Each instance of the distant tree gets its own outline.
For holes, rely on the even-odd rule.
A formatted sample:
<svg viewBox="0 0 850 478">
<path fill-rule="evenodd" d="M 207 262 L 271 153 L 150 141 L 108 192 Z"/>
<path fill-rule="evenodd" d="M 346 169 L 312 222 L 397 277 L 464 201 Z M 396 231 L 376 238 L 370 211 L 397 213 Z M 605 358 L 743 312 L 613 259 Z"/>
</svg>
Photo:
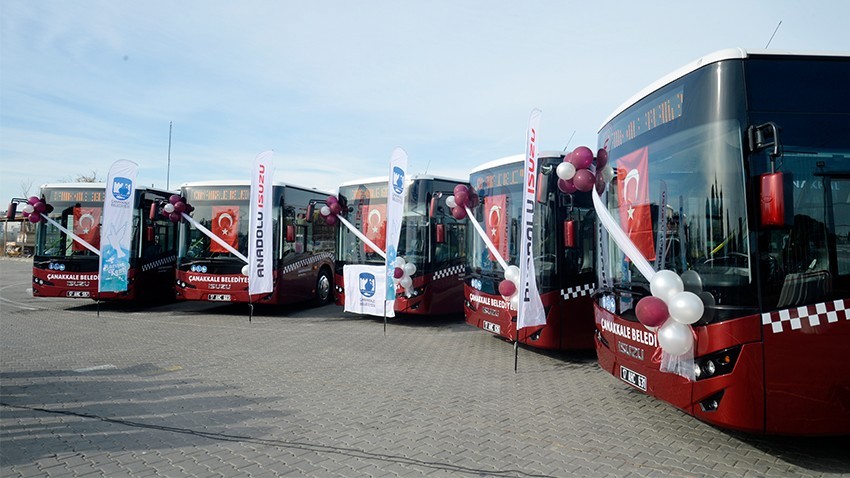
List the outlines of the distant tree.
<svg viewBox="0 0 850 478">
<path fill-rule="evenodd" d="M 92 170 L 90 174 L 78 174 L 75 179 L 75 182 L 84 183 L 92 183 L 101 181 L 96 171 Z"/>
<path fill-rule="evenodd" d="M 30 197 L 30 191 L 32 187 L 33 183 L 33 180 L 29 179 L 20 182 L 20 185 L 21 197 L 26 198 Z"/>
</svg>

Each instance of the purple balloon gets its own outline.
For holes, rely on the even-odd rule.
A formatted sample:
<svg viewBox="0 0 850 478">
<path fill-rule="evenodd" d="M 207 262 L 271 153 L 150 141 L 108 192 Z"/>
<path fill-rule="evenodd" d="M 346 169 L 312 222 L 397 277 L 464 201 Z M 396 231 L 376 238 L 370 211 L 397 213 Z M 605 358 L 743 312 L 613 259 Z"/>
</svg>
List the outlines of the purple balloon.
<svg viewBox="0 0 850 478">
<path fill-rule="evenodd" d="M 591 191 L 594 186 L 596 182 L 596 176 L 587 169 L 582 169 L 577 171 L 573 179 L 573 183 L 578 190 L 583 192 L 587 192 Z"/>
<path fill-rule="evenodd" d="M 177 203 L 173 204 L 174 208 L 174 212 L 179 213 L 185 212 L 186 208 L 186 204 L 184 202 L 180 202 L 178 201 Z"/>
<path fill-rule="evenodd" d="M 37 222 L 41 221 L 41 217 L 40 213 L 36 212 L 34 212 L 29 214 L 28 218 L 30 222 L 35 223 L 39 223 Z"/>
<path fill-rule="evenodd" d="M 597 193 L 601 195 L 605 190 L 606 186 L 606 183 L 602 174 L 601 173 L 596 175 L 596 187 Z"/>
<path fill-rule="evenodd" d="M 480 204 L 480 200 L 478 194 L 474 191 L 470 189 L 469 196 L 468 201 L 467 199 L 467 204 L 470 208 L 474 208 L 478 206 Z"/>
<path fill-rule="evenodd" d="M 597 153 L 596 160 L 596 166 L 598 172 L 607 164 L 608 160 L 608 153 L 606 149 L 600 148 Z"/>
<path fill-rule="evenodd" d="M 453 208 L 452 208 L 451 212 L 453 217 L 458 220 L 462 220 L 462 219 L 466 218 L 467 214 L 465 209 L 462 207 L 458 206 Z"/>
<path fill-rule="evenodd" d="M 332 215 L 337 215 L 341 212 L 342 208 L 340 204 L 338 202 L 334 202 L 329 204 L 329 208 Z"/>
<path fill-rule="evenodd" d="M 173 212 L 169 214 L 169 218 L 172 222 L 176 223 L 180 221 L 182 218 L 182 214 L 177 212 Z"/>
<path fill-rule="evenodd" d="M 327 200 L 326 198 L 326 203 L 329 207 L 334 204 L 338 204 L 338 199 L 334 196 L 328 196 Z"/>
<path fill-rule="evenodd" d="M 174 194 L 169 197 L 169 201 L 172 205 L 176 205 L 179 201 L 180 203 L 182 199 L 180 195 Z"/>
<path fill-rule="evenodd" d="M 577 191 L 577 189 L 574 183 L 574 179 L 567 180 L 559 179 L 558 182 L 558 189 L 562 192 L 567 194 L 571 194 Z"/>
<path fill-rule="evenodd" d="M 195 208 L 189 204 L 187 202 L 186 205 L 186 209 L 184 212 L 188 214 L 191 214 L 194 210 Z"/>
<path fill-rule="evenodd" d="M 327 215 L 329 216 L 324 216 L 324 218 L 327 224 L 330 225 L 335 225 L 337 221 L 337 216 L 333 215 Z"/>
<path fill-rule="evenodd" d="M 404 271 L 403 269 L 399 267 L 395 267 L 394 270 L 393 275 L 395 279 L 399 279 L 403 277 L 404 275 Z"/>
<path fill-rule="evenodd" d="M 31 205 L 35 205 L 36 203 L 40 201 L 40 198 L 36 196 L 32 196 L 28 198 L 27 203 Z"/>
<path fill-rule="evenodd" d="M 453 194 L 456 196 L 459 194 L 469 194 L 469 189 L 466 185 L 462 184 L 459 184 L 455 186 L 453 190 Z"/>
<path fill-rule="evenodd" d="M 44 212 L 48 214 L 52 213 L 54 211 L 54 207 L 52 205 L 45 203 L 45 210 Z"/>
<path fill-rule="evenodd" d="M 516 285 L 512 281 L 508 280 L 504 280 L 499 283 L 498 288 L 500 294 L 505 297 L 509 297 L 513 295 L 516 291 Z"/>
<path fill-rule="evenodd" d="M 635 307 L 635 312 L 639 321 L 645 326 L 650 327 L 656 327 L 660 326 L 668 319 L 669 315 L 668 307 L 662 299 L 654 296 L 647 296 L 640 300 Z"/>
<path fill-rule="evenodd" d="M 586 169 L 590 166 L 593 160 L 593 153 L 588 147 L 584 146 L 578 146 L 572 153 L 570 161 L 575 167 L 577 170 Z"/>
<path fill-rule="evenodd" d="M 38 201 L 33 206 L 34 211 L 40 213 L 41 213 L 45 212 L 46 208 L 46 204 L 44 202 Z"/>
</svg>

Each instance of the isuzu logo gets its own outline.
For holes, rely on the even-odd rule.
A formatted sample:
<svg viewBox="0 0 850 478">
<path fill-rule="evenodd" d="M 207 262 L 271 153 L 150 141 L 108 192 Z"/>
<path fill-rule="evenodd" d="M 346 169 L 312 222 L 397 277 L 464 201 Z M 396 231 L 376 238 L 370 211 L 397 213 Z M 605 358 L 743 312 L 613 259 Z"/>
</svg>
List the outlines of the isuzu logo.
<svg viewBox="0 0 850 478">
<path fill-rule="evenodd" d="M 498 317 L 499 315 L 498 311 L 495 310 L 487 307 L 482 307 L 481 312 L 487 315 Z"/>
<path fill-rule="evenodd" d="M 644 360 L 644 350 L 638 347 L 622 342 L 617 342 L 619 354 L 620 353 L 639 360 Z"/>
</svg>

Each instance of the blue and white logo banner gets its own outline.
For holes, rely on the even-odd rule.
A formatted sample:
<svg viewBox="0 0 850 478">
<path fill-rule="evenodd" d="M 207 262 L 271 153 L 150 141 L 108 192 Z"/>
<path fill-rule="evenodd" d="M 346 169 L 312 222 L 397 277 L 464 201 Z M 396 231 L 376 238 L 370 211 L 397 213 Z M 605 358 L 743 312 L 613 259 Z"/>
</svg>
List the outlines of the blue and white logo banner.
<svg viewBox="0 0 850 478">
<path fill-rule="evenodd" d="M 534 217 L 538 184 L 538 147 L 539 141 L 538 134 L 541 111 L 534 109 L 531 113 L 528 126 L 525 165 L 523 176 L 524 181 L 522 214 L 521 219 L 520 267 L 519 307 L 517 321 L 517 330 L 528 326 L 546 325 L 546 315 L 536 282 L 536 273 L 533 259 Z"/>
<path fill-rule="evenodd" d="M 349 312 L 384 317 L 386 304 L 386 317 L 395 317 L 391 302 L 387 304 L 381 291 L 385 290 L 386 279 L 383 266 L 353 265 L 344 265 L 343 270 L 345 293 L 344 311 Z"/>
<path fill-rule="evenodd" d="M 256 157 L 253 165 L 250 196 L 249 243 L 248 252 L 249 274 L 248 278 L 249 286 L 249 294 L 256 294 L 269 293 L 273 291 L 274 244 L 273 237 L 273 208 L 274 202 L 273 185 L 274 166 L 273 161 L 273 151 L 265 151 Z"/>
<path fill-rule="evenodd" d="M 387 206 L 386 271 L 386 300 L 390 301 L 386 307 L 393 311 L 396 294 L 396 289 L 394 281 L 394 273 L 397 254 L 397 250 L 404 213 L 404 204 L 406 196 L 406 174 L 408 158 L 407 154 L 402 148 L 395 148 L 392 153 L 389 170 Z"/>
<path fill-rule="evenodd" d="M 130 265 L 132 240 L 133 236 L 133 215 L 135 200 L 135 185 L 138 167 L 136 163 L 126 160 L 117 160 L 110 168 L 107 178 L 102 217 L 102 229 L 101 252 L 99 264 L 99 275 L 98 292 L 122 292 L 128 290 L 128 273 Z"/>
</svg>

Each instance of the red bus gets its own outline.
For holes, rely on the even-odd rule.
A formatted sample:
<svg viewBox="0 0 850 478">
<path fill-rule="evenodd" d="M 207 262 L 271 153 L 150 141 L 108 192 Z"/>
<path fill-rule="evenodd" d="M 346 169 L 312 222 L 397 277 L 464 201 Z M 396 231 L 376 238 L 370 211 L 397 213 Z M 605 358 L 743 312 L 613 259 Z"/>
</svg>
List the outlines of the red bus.
<svg viewBox="0 0 850 478">
<path fill-rule="evenodd" d="M 133 215 L 133 230 L 128 289 L 123 292 L 98 292 L 99 255 L 88 248 L 49 222 L 42 221 L 37 224 L 33 266 L 33 295 L 41 297 L 65 297 L 104 300 L 134 300 L 148 302 L 174 300 L 173 280 L 177 256 L 177 233 L 175 225 L 165 217 L 149 218 L 149 210 L 156 201 L 167 200 L 173 192 L 151 188 L 138 187 L 136 191 Z M 54 208 L 48 217 L 85 241 L 96 250 L 100 249 L 101 223 L 106 183 L 58 183 L 42 185 L 41 192 L 44 201 Z"/>
<path fill-rule="evenodd" d="M 671 270 L 682 275 L 685 290 L 700 295 L 705 313 L 693 326 L 693 379 L 662 371 L 658 336 L 636 320 L 636 302 L 651 293 L 646 279 L 603 232 L 599 288 L 595 303 L 596 346 L 600 367 L 645 393 L 664 400 L 699 419 L 721 427 L 765 434 L 821 435 L 850 433 L 850 321 L 846 310 L 850 300 L 850 118 L 850 60 L 847 56 L 735 50 L 718 51 L 678 70 L 638 93 L 613 113 L 600 129 L 599 146 L 607 149 L 610 163 L 618 172 L 602 199 L 623 230 L 631 219 L 645 221 L 646 229 L 635 227 L 633 241 L 656 271 Z"/>
<path fill-rule="evenodd" d="M 554 170 L 565 158 L 565 152 L 542 152 L 538 155 L 539 173 L 537 202 L 534 217 L 534 232 L 533 253 L 537 284 L 546 313 L 546 325 L 522 328 L 517 341 L 537 348 L 563 350 L 592 350 L 594 326 L 591 295 L 595 288 L 594 238 L 595 218 L 589 193 L 579 192 L 565 194 L 558 189 L 558 178 Z M 521 209 L 523 200 L 524 155 L 516 155 L 483 164 L 470 172 L 471 190 L 480 197 L 474 218 L 488 234 L 493 244 L 508 264 L 518 264 L 519 258 Z M 478 234 L 471 234 L 464 290 L 466 322 L 508 340 L 516 340 L 517 312 L 498 291 L 498 285 L 504 278 L 504 271 Z"/>
<path fill-rule="evenodd" d="M 278 182 L 273 186 L 274 289 L 271 293 L 249 297 L 247 275 L 243 274 L 244 260 L 188 222 L 182 221 L 176 281 L 177 298 L 184 300 L 270 304 L 285 304 L 303 301 L 312 301 L 317 305 L 328 303 L 332 295 L 334 228 L 321 221 L 307 221 L 307 212 L 311 201 L 324 200 L 330 193 Z M 194 220 L 221 239 L 244 257 L 248 256 L 250 181 L 211 181 L 187 183 L 181 186 L 181 194 L 194 209 L 191 215 Z M 318 217 L 318 210 L 313 213 Z"/>
<path fill-rule="evenodd" d="M 422 315 L 445 315 L 462 313 L 462 276 L 466 255 L 466 223 L 454 218 L 445 202 L 457 184 L 465 184 L 462 180 L 426 175 L 413 175 L 406 180 L 406 197 L 397 255 L 417 267 L 412 277 L 412 294 L 408 297 L 402 287 L 398 287 L 394 310 L 399 313 Z M 385 249 L 386 237 L 387 178 L 370 178 L 340 184 L 338 199 L 348 207 L 347 219 L 377 246 Z M 336 304 L 345 305 L 345 286 L 343 278 L 343 267 L 348 264 L 384 264 L 384 259 L 344 226 L 339 226 L 337 238 L 335 284 Z"/>
</svg>

